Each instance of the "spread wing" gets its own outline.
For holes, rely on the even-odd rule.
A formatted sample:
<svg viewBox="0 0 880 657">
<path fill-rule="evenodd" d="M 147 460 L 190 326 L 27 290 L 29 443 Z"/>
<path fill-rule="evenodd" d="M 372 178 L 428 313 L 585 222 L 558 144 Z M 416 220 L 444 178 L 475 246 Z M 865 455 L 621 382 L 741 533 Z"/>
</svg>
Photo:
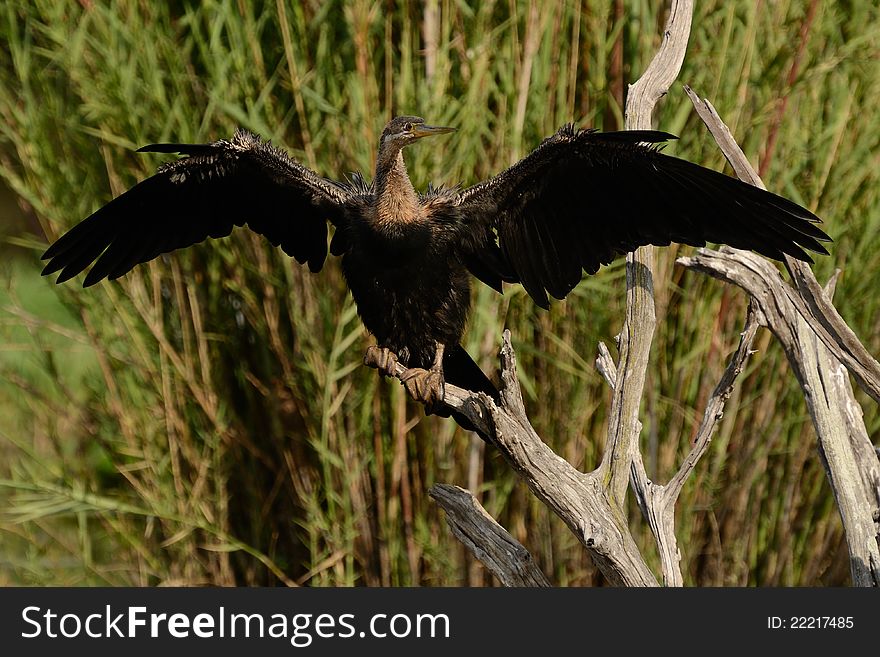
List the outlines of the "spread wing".
<svg viewBox="0 0 880 657">
<path fill-rule="evenodd" d="M 793 202 L 723 174 L 662 153 L 653 145 L 676 137 L 656 131 L 594 132 L 566 126 L 518 163 L 493 178 L 461 192 L 457 201 L 463 221 L 460 241 L 464 261 L 474 275 L 487 283 L 520 282 L 539 306 L 549 306 L 548 293 L 559 300 L 565 297 L 581 279 L 583 270 L 591 274 L 620 255 L 646 244 L 664 246 L 673 241 L 702 247 L 707 242 L 723 243 L 780 260 L 785 254 L 811 262 L 805 250 L 828 254 L 820 242 L 831 239 L 814 224 L 821 223 L 817 216 Z"/>
<path fill-rule="evenodd" d="M 348 187 L 319 176 L 251 133 L 239 130 L 230 141 L 222 140 L 209 144 L 155 144 L 143 147 L 139 151 L 188 154 L 185 158 L 163 165 L 155 175 L 139 183 L 76 225 L 47 249 L 41 259 L 49 260 L 42 273 L 46 275 L 59 271 L 58 283 L 70 279 L 94 262 L 83 286 L 90 286 L 105 278 L 116 279 L 136 266 L 158 256 L 205 240 L 228 236 L 235 226 L 248 226 L 301 263 L 307 262 L 312 271 L 320 271 L 327 254 L 327 220 L 337 224 L 344 221 L 344 205 L 351 195 Z"/>
</svg>

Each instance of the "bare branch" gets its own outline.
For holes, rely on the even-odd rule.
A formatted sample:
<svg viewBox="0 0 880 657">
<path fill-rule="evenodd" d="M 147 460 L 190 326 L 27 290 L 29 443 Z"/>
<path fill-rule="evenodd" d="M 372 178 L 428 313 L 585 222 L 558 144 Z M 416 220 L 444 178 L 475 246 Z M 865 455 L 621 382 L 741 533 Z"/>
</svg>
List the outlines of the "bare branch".
<svg viewBox="0 0 880 657">
<path fill-rule="evenodd" d="M 853 585 L 880 587 L 880 537 L 877 526 L 878 512 L 876 488 L 871 486 L 871 480 L 880 468 L 880 461 L 870 453 L 871 445 L 860 414 L 852 414 L 852 407 L 858 407 L 852 394 L 845 368 L 821 342 L 804 317 L 799 316 L 799 337 L 805 357 L 802 385 L 814 386 L 819 383 L 825 392 L 810 409 L 819 439 L 819 450 L 840 511 L 850 552 L 850 562 Z M 839 270 L 832 278 L 822 295 L 830 304 Z M 864 463 L 859 457 L 867 457 Z"/>
<path fill-rule="evenodd" d="M 444 402 L 453 409 L 462 413 L 487 436 L 534 494 L 561 518 L 587 550 L 596 565 L 612 584 L 631 586 L 657 586 L 657 580 L 645 562 L 628 529 L 625 518 L 611 500 L 597 470 L 587 474 L 581 472 L 551 450 L 538 436 L 527 417 L 517 376 L 515 354 L 510 341 L 510 332 L 505 329 L 500 356 L 501 374 L 500 404 L 483 393 L 474 393 L 446 383 Z M 399 378 L 407 371 L 399 363 L 394 374 Z"/>
<path fill-rule="evenodd" d="M 817 433 L 820 453 L 840 511 L 849 548 L 853 584 L 861 586 L 880 586 L 880 487 L 880 463 L 865 430 L 861 410 L 853 396 L 843 364 L 867 392 L 880 402 L 880 367 L 830 304 L 837 275 L 829 282 L 827 293 L 822 290 L 811 269 L 804 263 L 787 258 L 785 262 L 799 294 L 785 284 L 775 269 L 753 255 L 724 248 L 718 255 L 726 261 L 714 260 L 702 251 L 693 261 L 696 267 L 743 287 L 764 311 L 763 320 L 780 341 L 803 391 Z M 685 88 L 697 111 L 718 141 L 725 155 L 738 172 L 743 171 L 756 185 L 763 185 L 712 105 Z"/>
<path fill-rule="evenodd" d="M 504 528 L 493 519 L 470 492 L 462 488 L 445 484 L 437 484 L 430 489 L 429 494 L 446 512 L 447 523 L 455 536 L 507 587 L 547 587 L 551 585 L 526 548 L 512 537 Z"/>
<path fill-rule="evenodd" d="M 752 166 L 733 137 L 728 127 L 721 119 L 711 102 L 707 99 L 700 99 L 696 93 L 686 84 L 684 90 L 692 102 L 698 114 L 709 130 L 720 149 L 736 173 L 738 178 L 762 189 L 766 189 L 756 170 Z"/>
<path fill-rule="evenodd" d="M 664 487 L 649 481 L 640 457 L 634 460 L 632 470 L 632 482 L 639 504 L 656 538 L 660 555 L 664 584 L 681 586 L 680 557 L 674 533 L 674 507 L 685 480 L 707 448 L 735 379 L 749 354 L 759 322 L 768 321 L 763 313 L 752 302 L 740 345 L 708 403 L 694 446 L 675 476 Z M 716 140 L 740 178 L 763 188 L 762 182 L 709 102 L 698 98 L 687 86 L 686 91 L 700 114 L 710 127 Z M 864 489 L 874 490 L 874 469 L 870 473 L 862 475 Z M 810 269 L 791 262 L 787 265 L 809 272 L 808 278 L 815 281 Z M 838 463 L 838 470 L 851 466 L 852 462 Z M 843 480 L 848 483 L 852 478 L 851 474 Z M 873 505 L 868 504 L 869 509 L 876 507 L 876 497 Z M 864 449 L 864 441 L 856 441 Z M 841 404 L 848 403 L 841 396 Z M 849 498 L 856 499 L 856 491 Z M 857 533 L 864 530 L 852 529 Z"/>
<path fill-rule="evenodd" d="M 638 418 L 651 344 L 656 323 L 653 290 L 654 247 L 641 247 L 627 256 L 627 309 L 619 346 L 618 373 L 612 399 L 606 446 L 600 466 L 601 478 L 607 481 L 612 498 L 623 514 L 625 495 L 630 477 L 630 467 L 639 448 L 638 440 L 642 425 Z M 655 105 L 666 93 L 678 75 L 687 49 L 693 11 L 693 0 L 672 0 L 661 46 L 642 76 L 629 89 L 625 112 L 625 129 L 651 129 Z"/>
<path fill-rule="evenodd" d="M 674 531 L 674 519 L 675 499 L 670 496 L 665 486 L 653 483 L 648 477 L 640 451 L 636 455 L 631 467 L 631 480 L 637 503 L 655 538 L 661 563 L 661 570 L 664 586 L 683 586 L 683 578 L 680 566 L 681 557 Z"/>
<path fill-rule="evenodd" d="M 845 376 L 845 372 L 841 363 L 835 373 L 835 383 L 842 388 L 840 395 L 843 403 L 844 417 L 852 448 L 860 465 L 860 475 L 873 508 L 873 515 L 878 537 L 880 541 L 880 448 L 875 448 L 867 432 L 864 421 L 862 408 L 855 399 L 849 377 Z"/>
<path fill-rule="evenodd" d="M 796 287 L 804 304 L 799 310 L 805 309 L 811 318 L 810 325 L 828 350 L 845 365 L 863 390 L 880 404 L 880 363 L 871 356 L 828 299 L 822 292 L 821 288 L 812 271 L 805 263 L 786 257 L 786 263 Z"/>
<path fill-rule="evenodd" d="M 685 481 L 707 450 L 723 413 L 724 406 L 732 391 L 735 382 L 752 352 L 751 348 L 759 325 L 757 313 L 751 303 L 739 345 L 709 400 L 691 450 L 676 473 L 666 485 L 655 484 L 648 478 L 640 453 L 634 461 L 632 469 L 632 483 L 640 509 L 648 522 L 657 543 L 664 586 L 683 586 L 683 578 L 680 567 L 680 553 L 674 531 L 675 507 Z"/>
<path fill-rule="evenodd" d="M 617 368 L 607 347 L 601 340 L 598 345 L 598 355 L 595 362 L 597 369 L 609 385 L 611 389 L 615 388 L 617 376 Z"/>
<path fill-rule="evenodd" d="M 678 76 L 685 56 L 690 33 L 694 5 L 693 0 L 673 0 L 670 4 L 669 14 L 664 29 L 661 46 L 640 78 L 629 87 L 625 111 L 625 129 L 651 129 L 653 113 L 657 103 L 667 93 L 669 88 Z"/>
<path fill-rule="evenodd" d="M 876 493 L 866 490 L 865 481 L 871 478 L 862 472 L 857 457 L 870 454 L 871 446 L 865 431 L 847 432 L 847 422 L 854 422 L 856 417 L 845 410 L 851 404 L 838 381 L 841 375 L 831 353 L 817 338 L 815 319 L 802 313 L 793 299 L 800 297 L 783 280 L 778 272 L 769 262 L 750 253 L 722 247 L 719 251 L 700 249 L 695 257 L 678 259 L 679 264 L 739 286 L 752 296 L 762 313 L 769 328 L 780 342 L 803 391 L 819 440 L 819 447 L 826 463 L 830 482 L 839 506 L 850 553 L 850 560 L 853 583 L 860 586 L 880 586 L 880 553 L 874 516 L 877 508 Z M 876 457 L 867 461 L 876 473 Z M 852 442 L 862 443 L 858 452 L 852 448 Z"/>
</svg>

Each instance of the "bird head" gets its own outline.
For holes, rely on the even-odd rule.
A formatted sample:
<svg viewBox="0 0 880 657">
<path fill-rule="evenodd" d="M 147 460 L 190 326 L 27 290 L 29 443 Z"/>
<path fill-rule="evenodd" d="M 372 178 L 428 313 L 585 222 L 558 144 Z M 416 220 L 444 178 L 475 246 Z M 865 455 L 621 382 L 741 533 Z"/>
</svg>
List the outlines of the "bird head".
<svg viewBox="0 0 880 657">
<path fill-rule="evenodd" d="M 424 137 L 453 132 L 456 128 L 426 125 L 424 118 L 413 116 L 399 116 L 391 120 L 384 128 L 380 141 L 380 148 L 385 148 L 393 145 L 400 149 Z"/>
</svg>

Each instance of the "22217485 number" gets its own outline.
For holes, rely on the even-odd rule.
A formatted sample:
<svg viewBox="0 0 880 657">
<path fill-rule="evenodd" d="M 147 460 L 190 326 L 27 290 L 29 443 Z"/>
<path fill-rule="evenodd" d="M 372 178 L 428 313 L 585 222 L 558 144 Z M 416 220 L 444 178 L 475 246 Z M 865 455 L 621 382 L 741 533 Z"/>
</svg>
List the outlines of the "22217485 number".
<svg viewBox="0 0 880 657">
<path fill-rule="evenodd" d="M 776 616 L 767 616 L 768 629 L 850 629 L 854 627 L 854 621 L 852 616 L 794 616 L 787 618 Z"/>
</svg>

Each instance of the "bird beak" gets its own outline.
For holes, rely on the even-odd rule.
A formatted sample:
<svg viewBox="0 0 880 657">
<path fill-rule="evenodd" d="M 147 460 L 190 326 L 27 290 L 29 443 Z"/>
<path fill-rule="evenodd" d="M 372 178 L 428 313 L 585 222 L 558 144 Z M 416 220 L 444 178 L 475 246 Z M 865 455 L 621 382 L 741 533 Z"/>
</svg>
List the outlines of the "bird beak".
<svg viewBox="0 0 880 657">
<path fill-rule="evenodd" d="M 452 127 L 433 126 L 421 124 L 413 127 L 413 135 L 418 138 L 453 132 L 457 129 Z"/>
</svg>

